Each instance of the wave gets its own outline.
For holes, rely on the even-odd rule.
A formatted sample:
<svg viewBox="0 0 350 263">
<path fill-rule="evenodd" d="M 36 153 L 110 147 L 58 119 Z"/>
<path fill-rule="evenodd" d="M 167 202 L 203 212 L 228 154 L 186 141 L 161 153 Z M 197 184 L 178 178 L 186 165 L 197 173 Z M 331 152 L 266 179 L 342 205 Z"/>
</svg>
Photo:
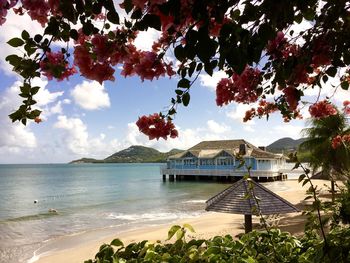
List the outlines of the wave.
<svg viewBox="0 0 350 263">
<path fill-rule="evenodd" d="M 13 222 L 19 222 L 24 221 L 37 220 L 59 215 L 59 213 L 55 212 L 48 212 L 44 213 L 40 213 L 32 215 L 28 215 L 14 218 L 10 218 L 5 220 L 1 220 L 0 223 Z"/>
<path fill-rule="evenodd" d="M 160 212 L 156 212 L 158 213 L 153 213 L 133 214 L 124 214 L 120 213 L 116 214 L 115 213 L 111 213 L 106 216 L 107 219 L 113 219 L 113 220 L 117 219 L 131 221 L 149 221 L 170 220 L 174 220 L 184 218 L 195 217 L 199 215 L 200 214 L 199 212 L 185 213 L 178 213 Z"/>
<path fill-rule="evenodd" d="M 185 201 L 182 203 L 204 203 L 208 200 L 187 200 L 189 201 Z"/>
</svg>

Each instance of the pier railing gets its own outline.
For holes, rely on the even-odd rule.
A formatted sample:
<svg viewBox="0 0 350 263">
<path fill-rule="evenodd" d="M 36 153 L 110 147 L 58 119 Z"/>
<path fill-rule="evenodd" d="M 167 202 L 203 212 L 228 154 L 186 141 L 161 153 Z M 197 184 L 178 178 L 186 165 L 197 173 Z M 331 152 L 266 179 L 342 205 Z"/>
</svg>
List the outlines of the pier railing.
<svg viewBox="0 0 350 263">
<path fill-rule="evenodd" d="M 248 173 L 246 172 L 248 171 L 227 170 L 219 169 L 169 169 L 165 167 L 165 168 L 161 167 L 161 173 L 165 175 L 165 174 L 170 175 L 168 174 L 175 175 L 200 176 L 234 176 L 241 177 Z M 279 175 L 278 171 L 251 171 L 250 173 L 252 177 L 274 177 Z"/>
</svg>

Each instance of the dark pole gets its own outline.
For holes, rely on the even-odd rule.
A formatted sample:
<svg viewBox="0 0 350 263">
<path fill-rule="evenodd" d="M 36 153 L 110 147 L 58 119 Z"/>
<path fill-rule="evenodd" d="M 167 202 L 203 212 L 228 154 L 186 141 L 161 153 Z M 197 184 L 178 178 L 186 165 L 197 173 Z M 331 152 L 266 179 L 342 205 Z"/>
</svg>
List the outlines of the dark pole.
<svg viewBox="0 0 350 263">
<path fill-rule="evenodd" d="M 252 231 L 252 215 L 244 215 L 245 221 L 245 233 L 248 233 Z"/>
</svg>

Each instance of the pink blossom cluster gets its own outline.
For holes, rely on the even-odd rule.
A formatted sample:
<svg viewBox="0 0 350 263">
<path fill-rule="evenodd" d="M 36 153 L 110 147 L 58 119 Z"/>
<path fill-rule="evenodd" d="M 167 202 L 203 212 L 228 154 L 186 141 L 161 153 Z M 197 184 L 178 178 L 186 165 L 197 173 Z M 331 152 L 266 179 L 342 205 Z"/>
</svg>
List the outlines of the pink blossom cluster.
<svg viewBox="0 0 350 263">
<path fill-rule="evenodd" d="M 338 112 L 334 106 L 329 101 L 325 100 L 321 101 L 320 101 L 314 104 L 309 107 L 309 112 L 311 116 L 317 119 L 327 117 L 329 116 L 338 114 Z"/>
<path fill-rule="evenodd" d="M 51 11 L 51 14 L 55 15 L 59 13 L 58 8 L 59 10 L 59 0 L 22 0 L 22 8 L 26 10 L 27 10 L 28 14 L 31 18 L 32 20 L 36 20 L 37 21 L 43 26 L 48 22 L 48 17 Z"/>
<path fill-rule="evenodd" d="M 6 20 L 7 12 L 8 10 L 17 4 L 18 0 L 11 0 L 9 1 L 5 0 L 0 0 L 0 25 L 4 24 Z"/>
<path fill-rule="evenodd" d="M 172 63 L 167 64 L 162 61 L 158 57 L 157 53 L 148 51 L 137 51 L 130 57 L 124 61 L 123 71 L 120 73 L 125 76 L 138 75 L 143 82 L 145 79 L 149 80 L 157 79 L 161 76 L 165 76 L 165 74 L 169 76 L 175 75 L 175 72 L 172 67 Z"/>
<path fill-rule="evenodd" d="M 342 135 L 344 136 L 338 135 L 336 136 L 332 139 L 331 144 L 332 148 L 335 149 L 336 149 L 342 145 L 347 144 L 345 145 L 350 145 L 350 135 L 348 134 L 346 135 Z"/>
<path fill-rule="evenodd" d="M 81 34 L 75 47 L 74 54 L 74 63 L 79 67 L 81 74 L 87 78 L 101 82 L 108 80 L 114 80 L 114 67 L 118 64 L 123 64 L 123 69 L 121 73 L 124 76 L 138 75 L 142 80 L 146 79 L 150 80 L 166 75 L 171 76 L 175 74 L 171 63 L 167 64 L 163 60 L 159 59 L 157 53 L 137 50 L 132 42 L 136 36 L 129 36 L 125 30 L 121 29 L 116 32 L 117 39 L 111 39 L 106 35 L 96 34 L 91 37 L 87 37 Z M 91 45 L 87 44 L 90 40 Z"/>
<path fill-rule="evenodd" d="M 143 115 L 145 116 L 140 117 L 136 123 L 136 124 L 141 132 L 148 136 L 150 140 L 162 138 L 166 140 L 169 135 L 171 137 L 169 138 L 174 138 L 178 137 L 178 132 L 175 128 L 174 124 L 169 120 L 166 121 L 164 118 L 157 113 L 153 114 L 148 116 Z"/>
<path fill-rule="evenodd" d="M 77 72 L 74 66 L 70 67 L 68 63 L 65 58 L 64 54 L 61 52 L 46 52 L 46 58 L 40 62 L 40 68 L 43 73 L 43 75 L 47 77 L 50 80 L 54 78 L 55 78 L 59 81 L 63 80 L 64 79 L 68 79 L 69 77 Z"/>
<path fill-rule="evenodd" d="M 347 100 L 343 102 L 344 109 L 344 113 L 350 115 L 350 101 L 348 100 Z"/>
<path fill-rule="evenodd" d="M 285 99 L 289 107 L 290 111 L 295 111 L 298 105 L 299 99 L 300 98 L 298 90 L 293 86 L 289 86 L 285 88 L 284 87 L 283 91 Z"/>
<path fill-rule="evenodd" d="M 253 108 L 249 109 L 251 110 L 246 111 L 245 116 L 243 119 L 244 122 L 246 122 L 252 119 L 256 116 L 257 116 L 260 118 L 266 115 L 268 115 L 276 111 L 277 111 L 277 105 L 274 103 L 268 102 L 265 100 L 260 100 L 257 109 Z"/>
<path fill-rule="evenodd" d="M 261 74 L 260 70 L 256 69 L 247 66 L 244 70 L 241 75 L 234 73 L 231 78 L 227 78 L 221 79 L 217 85 L 216 90 L 216 102 L 218 106 L 222 106 L 229 103 L 233 101 L 243 103 L 251 103 L 257 101 L 258 97 L 257 88 L 260 83 L 261 79 Z"/>
</svg>

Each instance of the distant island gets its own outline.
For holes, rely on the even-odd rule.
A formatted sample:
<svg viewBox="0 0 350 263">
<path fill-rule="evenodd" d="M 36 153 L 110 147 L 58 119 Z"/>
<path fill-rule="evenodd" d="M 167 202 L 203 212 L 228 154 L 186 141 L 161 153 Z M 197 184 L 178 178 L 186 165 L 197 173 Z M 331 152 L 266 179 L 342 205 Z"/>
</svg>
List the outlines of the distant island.
<svg viewBox="0 0 350 263">
<path fill-rule="evenodd" d="M 83 158 L 76 160 L 71 161 L 70 164 L 83 163 L 165 163 L 168 157 L 183 151 L 179 149 L 173 149 L 168 152 L 161 152 L 153 148 L 149 147 L 135 145 L 125 149 L 117 152 L 111 155 L 104 159 Z M 285 137 L 278 140 L 274 142 L 267 146 L 267 150 L 274 153 L 285 153 L 287 154 L 296 151 L 298 147 L 305 139 L 303 138 L 295 140 L 289 137 Z"/>
<path fill-rule="evenodd" d="M 111 155 L 106 158 L 101 160 L 90 158 L 83 158 L 76 160 L 71 161 L 70 164 L 83 163 L 161 163 L 166 162 L 167 158 L 172 155 L 176 154 L 184 150 L 174 149 L 168 152 L 161 152 L 153 148 L 142 146 L 132 146 L 128 148 L 115 153 Z"/>
</svg>

